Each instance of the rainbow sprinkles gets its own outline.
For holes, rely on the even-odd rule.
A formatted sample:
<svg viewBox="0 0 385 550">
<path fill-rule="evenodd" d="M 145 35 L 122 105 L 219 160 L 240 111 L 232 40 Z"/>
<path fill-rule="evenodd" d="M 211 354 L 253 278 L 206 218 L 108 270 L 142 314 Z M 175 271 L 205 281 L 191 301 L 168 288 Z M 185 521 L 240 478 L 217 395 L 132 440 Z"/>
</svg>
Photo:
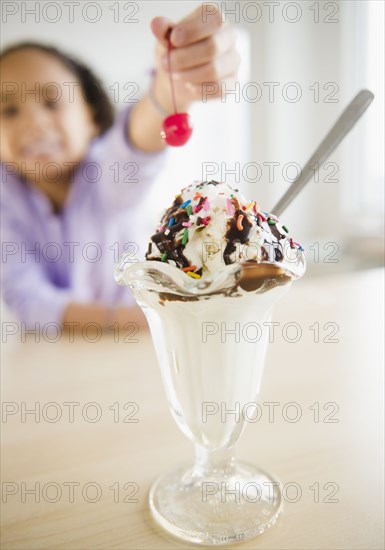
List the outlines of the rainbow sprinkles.
<svg viewBox="0 0 385 550">
<path fill-rule="evenodd" d="M 190 277 L 198 279 L 219 269 L 224 265 L 236 262 L 286 262 L 287 248 L 302 254 L 304 250 L 303 246 L 288 235 L 289 231 L 286 225 L 281 224 L 279 218 L 273 214 L 259 210 L 258 202 L 246 200 L 240 192 L 224 183 L 212 180 L 208 182 L 199 182 L 186 187 L 176 196 L 172 205 L 164 212 L 156 232 L 151 238 L 146 256 L 146 260 L 156 260 L 169 263 L 180 269 Z"/>
</svg>

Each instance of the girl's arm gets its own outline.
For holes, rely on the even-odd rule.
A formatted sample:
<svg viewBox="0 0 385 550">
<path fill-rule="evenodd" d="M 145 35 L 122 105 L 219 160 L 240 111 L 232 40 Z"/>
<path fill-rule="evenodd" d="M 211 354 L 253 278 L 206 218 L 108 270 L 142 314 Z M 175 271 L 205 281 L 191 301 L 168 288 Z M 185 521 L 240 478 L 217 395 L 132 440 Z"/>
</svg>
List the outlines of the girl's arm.
<svg viewBox="0 0 385 550">
<path fill-rule="evenodd" d="M 88 323 L 94 323 L 103 330 L 113 329 L 118 326 L 119 330 L 123 333 L 128 324 L 139 329 L 147 327 L 147 322 L 144 315 L 138 306 L 111 308 L 98 304 L 83 304 L 73 302 L 69 303 L 64 312 L 62 322 L 63 328 L 69 330 L 81 331 Z"/>
<path fill-rule="evenodd" d="M 88 323 L 96 323 L 103 330 L 111 326 L 116 329 L 116 322 L 122 334 L 127 335 L 128 326 L 125 330 L 125 325 L 134 323 L 140 328 L 146 327 L 146 320 L 139 307 L 126 305 L 118 308 L 109 308 L 96 302 L 84 304 L 75 301 L 72 289 L 58 287 L 52 283 L 46 269 L 45 258 L 42 252 L 43 243 L 36 242 L 38 238 L 31 229 L 32 221 L 28 222 L 31 213 L 26 210 L 24 197 L 16 192 L 20 189 L 17 182 L 10 180 L 3 189 L 1 205 L 1 223 L 3 252 L 2 256 L 1 283 L 2 296 L 6 305 L 20 321 L 19 330 L 45 331 L 54 326 L 70 330 L 81 329 Z M 113 281 L 113 265 L 111 265 L 111 285 L 117 284 Z"/>
<path fill-rule="evenodd" d="M 166 39 L 167 31 L 172 28 L 170 38 L 172 46 L 171 55 L 171 62 L 178 112 L 186 112 L 193 101 L 201 101 L 205 83 L 210 85 L 211 92 L 208 99 L 221 97 L 222 84 L 235 81 L 240 59 L 235 47 L 236 35 L 230 26 L 222 23 L 222 15 L 219 9 L 212 13 L 206 13 L 204 5 L 202 5 L 176 25 L 172 21 L 162 17 L 156 17 L 151 24 L 152 31 L 157 39 L 156 66 L 156 76 L 153 83 L 153 96 L 162 109 L 169 114 L 173 113 L 172 99 L 169 78 L 167 56 L 168 43 Z M 165 116 L 160 113 L 147 94 L 133 109 L 127 129 L 129 139 L 136 148 L 147 152 L 158 151 L 166 147 L 160 136 L 161 126 Z"/>
<path fill-rule="evenodd" d="M 165 117 L 158 110 L 148 95 L 145 95 L 133 108 L 129 120 L 127 132 L 128 134 L 128 141 L 132 143 L 136 148 L 142 151 L 149 152 L 161 151 L 166 145 L 160 134 L 162 124 Z M 153 93 L 160 105 L 166 104 L 166 101 L 160 99 L 164 94 L 160 93 L 159 78 L 156 77 L 153 84 Z"/>
</svg>

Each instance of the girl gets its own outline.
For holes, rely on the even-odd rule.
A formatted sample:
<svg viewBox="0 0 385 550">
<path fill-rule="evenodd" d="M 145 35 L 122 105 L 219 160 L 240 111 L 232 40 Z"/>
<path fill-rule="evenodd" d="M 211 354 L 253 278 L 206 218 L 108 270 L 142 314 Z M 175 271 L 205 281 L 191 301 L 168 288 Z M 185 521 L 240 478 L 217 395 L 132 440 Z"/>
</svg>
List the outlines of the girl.
<svg viewBox="0 0 385 550">
<path fill-rule="evenodd" d="M 126 289 L 117 285 L 113 279 L 114 262 L 123 250 L 118 248 L 129 239 L 133 244 L 141 238 L 133 216 L 164 161 L 164 144 L 159 135 L 165 113 L 172 113 L 172 101 L 167 70 L 167 31 L 172 28 L 170 39 L 173 48 L 171 55 L 179 111 L 186 111 L 193 101 L 200 98 L 203 81 L 220 83 L 226 79 L 234 79 L 239 63 L 233 30 L 222 22 L 220 12 L 203 19 L 201 6 L 177 25 L 162 17 L 154 18 L 150 26 L 157 40 L 156 72 L 151 91 L 134 106 L 123 111 L 114 123 L 111 105 L 96 76 L 84 65 L 54 48 L 32 43 L 24 43 L 9 48 L 0 55 L 3 90 L 0 123 L 1 139 L 0 154 L 2 163 L 1 200 L 3 252 L 2 265 L 2 291 L 4 301 L 28 328 L 40 328 L 49 323 L 59 323 L 66 327 L 80 328 L 91 321 L 105 328 L 117 323 L 123 325 L 129 321 L 144 325 L 144 318 Z M 114 178 L 114 170 L 118 165 L 120 175 L 118 184 Z"/>
</svg>

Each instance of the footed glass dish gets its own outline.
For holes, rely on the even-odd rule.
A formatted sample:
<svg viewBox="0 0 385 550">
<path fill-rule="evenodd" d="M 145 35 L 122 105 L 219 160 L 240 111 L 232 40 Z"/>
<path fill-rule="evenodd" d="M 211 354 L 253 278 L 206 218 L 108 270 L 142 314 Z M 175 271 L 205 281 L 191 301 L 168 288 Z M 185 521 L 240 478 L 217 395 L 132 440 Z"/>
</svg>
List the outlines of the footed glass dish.
<svg viewBox="0 0 385 550">
<path fill-rule="evenodd" d="M 186 541 L 208 545 L 219 545 L 248 539 L 262 533 L 276 521 L 282 509 L 282 496 L 277 478 L 252 465 L 238 461 L 235 456 L 235 445 L 243 430 L 247 419 L 253 417 L 261 383 L 268 340 L 268 331 L 262 329 L 264 322 L 269 321 L 274 304 L 290 289 L 292 281 L 302 276 L 305 270 L 304 255 L 300 254 L 288 264 L 278 264 L 249 262 L 225 266 L 212 277 L 193 279 L 174 266 L 158 261 L 133 262 L 128 254 L 121 258 L 115 272 L 116 281 L 131 288 L 148 321 L 171 413 L 181 430 L 196 446 L 195 461 L 166 474 L 155 482 L 150 491 L 149 502 L 153 517 L 168 532 Z"/>
</svg>

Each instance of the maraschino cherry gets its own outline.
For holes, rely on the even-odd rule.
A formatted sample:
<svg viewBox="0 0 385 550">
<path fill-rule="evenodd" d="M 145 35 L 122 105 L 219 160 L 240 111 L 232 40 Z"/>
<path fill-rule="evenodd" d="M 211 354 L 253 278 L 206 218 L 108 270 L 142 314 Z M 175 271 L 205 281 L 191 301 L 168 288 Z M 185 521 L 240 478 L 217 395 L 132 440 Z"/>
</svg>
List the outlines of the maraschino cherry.
<svg viewBox="0 0 385 550">
<path fill-rule="evenodd" d="M 169 29 L 166 35 L 168 42 L 168 50 L 167 54 L 169 74 L 172 98 L 174 113 L 165 118 L 162 125 L 161 136 L 169 146 L 182 146 L 188 141 L 192 133 L 192 128 L 190 124 L 188 112 L 178 113 L 176 103 L 174 85 L 172 77 L 172 70 L 170 57 L 171 49 L 172 49 L 170 37 L 171 31 L 173 29 Z"/>
</svg>

